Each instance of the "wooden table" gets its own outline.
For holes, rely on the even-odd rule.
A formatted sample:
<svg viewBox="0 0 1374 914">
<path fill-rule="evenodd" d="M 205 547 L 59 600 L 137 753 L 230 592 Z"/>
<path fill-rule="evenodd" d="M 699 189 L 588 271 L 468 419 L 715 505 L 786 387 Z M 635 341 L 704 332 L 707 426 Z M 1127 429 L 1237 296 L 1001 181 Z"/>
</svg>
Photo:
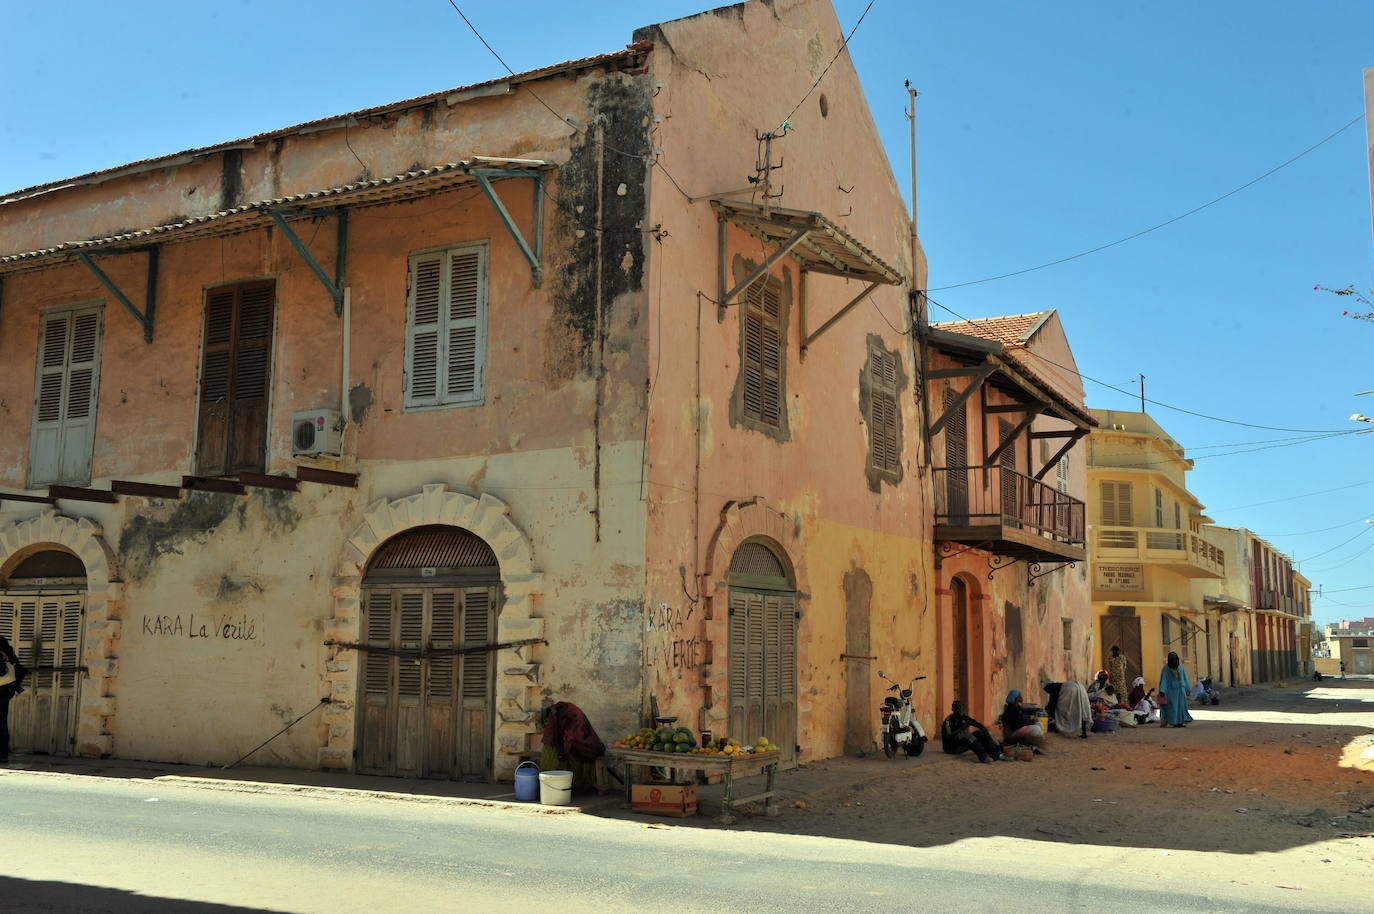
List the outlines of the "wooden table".
<svg viewBox="0 0 1374 914">
<path fill-rule="evenodd" d="M 780 750 L 742 755 L 712 755 L 681 753 L 671 753 L 611 746 L 607 750 L 607 757 L 621 762 L 625 769 L 626 802 L 631 803 L 634 768 L 660 767 L 669 769 L 669 780 L 676 783 L 676 772 L 691 772 L 694 779 L 697 773 L 718 772 L 724 776 L 722 812 L 716 821 L 727 825 L 735 823 L 734 807 L 748 802 L 765 801 L 765 815 L 778 816 L 776 777 L 781 755 Z M 733 777 L 753 775 L 763 772 L 767 777 L 764 792 L 737 798 L 733 796 Z"/>
</svg>

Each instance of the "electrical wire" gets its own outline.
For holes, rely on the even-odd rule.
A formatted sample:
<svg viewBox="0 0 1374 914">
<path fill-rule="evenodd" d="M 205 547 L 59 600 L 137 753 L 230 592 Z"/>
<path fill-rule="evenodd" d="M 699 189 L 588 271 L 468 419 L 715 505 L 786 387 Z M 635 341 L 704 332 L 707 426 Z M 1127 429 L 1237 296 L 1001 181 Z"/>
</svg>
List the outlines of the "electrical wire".
<svg viewBox="0 0 1374 914">
<path fill-rule="evenodd" d="M 839 57 L 848 49 L 849 43 L 876 1 L 870 0 L 850 31 L 842 40 L 841 45 L 829 62 L 799 101 L 794 106 L 787 116 L 780 121 L 778 129 L 785 130 L 791 119 L 823 80 Z"/>
<path fill-rule="evenodd" d="M 1170 410 L 1221 423 L 1264 430 L 1322 435 L 1351 433 L 1351 429 L 1306 429 L 1270 426 L 1234 420 L 1199 412 L 1148 398 L 1143 398 L 1145 402 Z M 1064 365 L 1028 348 L 1022 348 L 1018 350 L 1047 364 L 1068 372 L 1082 379 L 1136 399 L 1137 394 L 1084 374 L 1074 368 Z M 997 341 L 1014 346 L 1021 346 L 1021 341 L 1005 338 L 1000 332 L 977 319 L 967 318 L 945 305 L 927 296 L 926 300 L 962 321 L 984 329 Z"/>
<path fill-rule="evenodd" d="M 1203 204 L 1165 221 L 1110 242 L 1072 255 L 1034 266 L 998 275 L 934 288 L 928 291 L 940 291 L 965 287 L 1022 275 L 1066 263 L 1120 245 L 1158 230 L 1204 210 L 1248 188 L 1294 163 L 1341 134 L 1365 117 L 1362 113 L 1335 131 L 1316 143 L 1255 178 Z"/>
<path fill-rule="evenodd" d="M 1266 539 L 1280 537 L 1309 535 L 1319 533 L 1327 532 L 1360 523 L 1364 523 L 1370 517 L 1367 515 L 1357 519 L 1330 527 L 1313 530 L 1289 533 L 1275 534 L 1270 533 L 1260 534 L 1256 534 Z"/>
<path fill-rule="evenodd" d="M 1374 549 L 1374 543 L 1371 543 L 1348 558 L 1334 565 L 1312 569 L 1302 569 L 1304 574 L 1312 573 L 1325 575 L 1335 571 L 1348 565 L 1352 562 L 1366 554 L 1372 549 Z"/>
<path fill-rule="evenodd" d="M 1368 525 L 1363 529 L 1345 541 L 1314 555 L 1303 558 L 1299 561 L 1306 562 L 1314 560 L 1341 548 L 1349 543 L 1370 532 L 1370 530 L 1374 530 L 1374 526 Z"/>
<path fill-rule="evenodd" d="M 652 156 L 623 150 L 594 137 L 588 136 L 589 141 L 605 149 L 625 157 L 647 162 L 652 167 L 658 168 L 669 180 L 680 194 L 690 202 L 691 198 L 656 155 Z M 485 38 L 454 0 L 446 0 L 481 43 L 511 76 L 518 75 Z M 527 85 L 520 86 L 555 117 L 581 134 L 587 135 L 587 129 L 559 112 Z"/>
<path fill-rule="evenodd" d="M 1374 484 L 1373 480 L 1343 486 L 1277 499 L 1262 502 L 1216 509 L 1218 511 L 1235 511 L 1248 508 L 1264 506 L 1312 497 L 1350 489 L 1363 486 Z"/>
</svg>

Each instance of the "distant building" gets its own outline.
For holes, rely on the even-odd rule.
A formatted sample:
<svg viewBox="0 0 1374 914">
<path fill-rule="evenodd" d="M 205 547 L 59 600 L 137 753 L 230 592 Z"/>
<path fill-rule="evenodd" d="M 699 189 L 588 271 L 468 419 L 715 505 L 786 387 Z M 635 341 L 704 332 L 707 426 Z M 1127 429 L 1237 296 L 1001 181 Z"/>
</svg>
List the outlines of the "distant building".
<svg viewBox="0 0 1374 914">
<path fill-rule="evenodd" d="M 1325 627 L 1325 635 L 1330 645 L 1333 664 L 1324 665 L 1324 670 L 1335 673 L 1339 672 L 1340 663 L 1344 661 L 1346 673 L 1359 674 L 1374 673 L 1374 621 L 1374 617 L 1366 617 L 1358 620 L 1341 621 Z"/>
<path fill-rule="evenodd" d="M 1221 594 L 1229 557 L 1227 550 L 1205 535 L 1203 506 L 1186 487 L 1185 475 L 1192 465 L 1179 445 L 1145 412 L 1091 410 L 1100 425 L 1089 437 L 1089 537 L 1093 615 L 1096 636 L 1093 652 L 1095 665 L 1104 668 L 1112 646 L 1119 646 L 1127 659 L 1129 678 L 1140 674 L 1153 686 L 1169 652 L 1177 652 L 1192 678 L 1210 675 L 1226 683 L 1235 682 L 1234 667 L 1223 647 L 1237 640 L 1225 634 L 1227 614 L 1249 609 L 1246 603 L 1229 598 L 1209 601 L 1193 585 L 1203 581 L 1206 593 Z"/>
</svg>

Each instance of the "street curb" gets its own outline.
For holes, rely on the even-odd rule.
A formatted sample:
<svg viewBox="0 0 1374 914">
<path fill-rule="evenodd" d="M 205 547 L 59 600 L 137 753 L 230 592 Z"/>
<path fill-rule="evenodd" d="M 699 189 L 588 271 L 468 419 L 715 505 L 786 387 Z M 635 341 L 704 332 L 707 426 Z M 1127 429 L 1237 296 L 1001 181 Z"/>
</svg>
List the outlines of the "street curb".
<svg viewBox="0 0 1374 914">
<path fill-rule="evenodd" d="M 474 798 L 438 796 L 355 788 L 190 777 L 179 775 L 161 775 L 145 778 L 115 777 L 96 774 L 8 769 L 0 772 L 0 777 L 7 775 L 24 775 L 82 781 L 97 779 L 129 784 L 166 785 L 221 792 L 306 797 L 318 799 L 361 799 L 385 802 L 406 802 L 436 806 L 459 807 L 479 807 L 529 813 L 539 815 L 562 815 L 583 813 L 580 806 L 550 806 Z"/>
</svg>

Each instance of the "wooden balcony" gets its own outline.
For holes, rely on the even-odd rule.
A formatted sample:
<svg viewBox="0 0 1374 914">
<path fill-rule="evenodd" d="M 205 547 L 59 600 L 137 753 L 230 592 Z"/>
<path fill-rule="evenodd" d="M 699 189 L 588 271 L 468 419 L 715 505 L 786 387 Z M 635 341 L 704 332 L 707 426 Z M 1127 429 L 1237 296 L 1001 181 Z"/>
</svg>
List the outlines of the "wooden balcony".
<svg viewBox="0 0 1374 914">
<path fill-rule="evenodd" d="M 1073 562 L 1085 560 L 1085 503 L 1029 476 L 997 465 L 934 469 L 934 485 L 936 497 L 935 541 L 945 543 L 959 543 L 1030 562 Z"/>
<path fill-rule="evenodd" d="M 1189 578 L 1225 578 L 1225 553 L 1195 533 L 1178 529 L 1127 527 L 1093 527 L 1094 558 L 1103 561 L 1127 561 L 1157 565 Z"/>
</svg>

